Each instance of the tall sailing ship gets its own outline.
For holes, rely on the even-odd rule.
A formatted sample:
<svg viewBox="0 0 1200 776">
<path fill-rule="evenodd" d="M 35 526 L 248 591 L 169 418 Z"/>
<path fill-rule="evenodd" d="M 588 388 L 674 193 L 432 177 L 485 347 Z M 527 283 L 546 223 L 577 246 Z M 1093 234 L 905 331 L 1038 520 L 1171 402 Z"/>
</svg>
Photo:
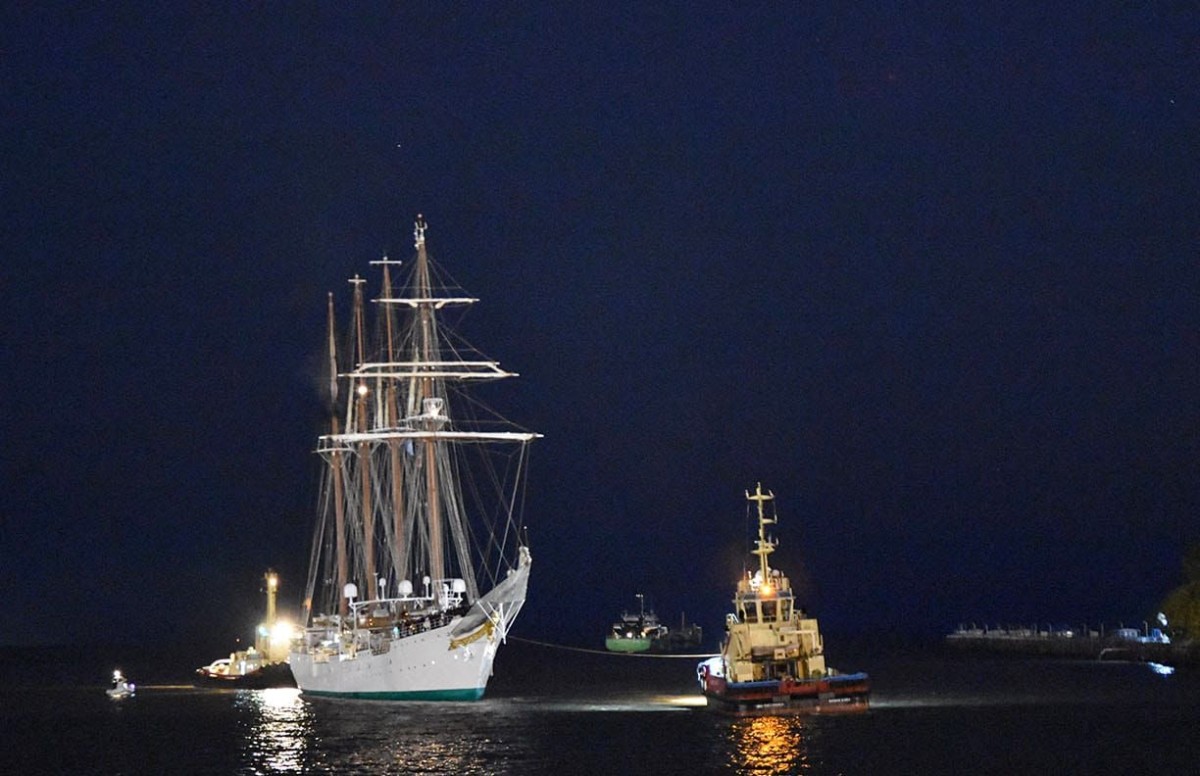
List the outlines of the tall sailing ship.
<svg viewBox="0 0 1200 776">
<path fill-rule="evenodd" d="M 368 322 L 363 279 L 353 277 L 353 311 L 350 330 L 352 368 L 341 372 L 332 294 L 328 301 L 331 414 L 329 433 L 319 438 L 318 451 L 325 465 L 304 607 L 305 627 L 293 644 L 288 658 L 297 684 L 305 694 L 391 700 L 474 700 L 483 696 L 496 654 L 525 601 L 531 558 L 521 523 L 529 445 L 540 435 L 514 425 L 467 394 L 471 384 L 516 376 L 476 351 L 445 324 L 450 311 L 474 303 L 427 254 L 425 222 L 419 215 L 414 228 L 415 256 L 409 268 L 387 258 L 374 262 L 382 276 L 373 319 Z M 403 279 L 393 288 L 393 271 Z"/>
</svg>

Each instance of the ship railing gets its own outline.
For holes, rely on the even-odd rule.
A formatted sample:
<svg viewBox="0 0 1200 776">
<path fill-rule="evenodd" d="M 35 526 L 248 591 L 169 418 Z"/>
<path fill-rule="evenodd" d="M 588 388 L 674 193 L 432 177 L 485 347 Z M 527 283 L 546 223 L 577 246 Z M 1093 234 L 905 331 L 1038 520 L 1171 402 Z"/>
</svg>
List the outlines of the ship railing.
<svg viewBox="0 0 1200 776">
<path fill-rule="evenodd" d="M 346 618 L 346 624 L 352 629 L 350 638 L 360 640 L 359 648 L 369 648 L 372 652 L 380 653 L 376 639 L 388 641 L 405 638 L 450 624 L 454 618 L 461 616 L 468 608 L 461 594 L 441 599 L 441 606 L 437 606 L 434 598 L 426 596 L 407 596 L 396 598 L 385 598 L 356 601 L 351 604 L 351 615 Z M 338 626 L 309 629 L 309 642 L 317 640 Z"/>
<path fill-rule="evenodd" d="M 372 627 L 372 621 L 390 622 L 394 618 L 404 615 L 412 616 L 419 615 L 435 608 L 435 599 L 430 596 L 419 596 L 405 595 L 400 597 L 380 598 L 350 602 L 351 615 L 348 619 L 356 627 Z"/>
<path fill-rule="evenodd" d="M 437 595 L 388 597 L 350 602 L 350 609 L 357 619 L 361 619 L 365 616 L 371 616 L 377 613 L 381 616 L 403 612 L 413 612 L 438 605 L 443 609 L 457 609 L 463 605 L 467 589 L 465 580 L 458 578 L 447 578 L 432 581 L 427 587 L 437 590 Z"/>
</svg>

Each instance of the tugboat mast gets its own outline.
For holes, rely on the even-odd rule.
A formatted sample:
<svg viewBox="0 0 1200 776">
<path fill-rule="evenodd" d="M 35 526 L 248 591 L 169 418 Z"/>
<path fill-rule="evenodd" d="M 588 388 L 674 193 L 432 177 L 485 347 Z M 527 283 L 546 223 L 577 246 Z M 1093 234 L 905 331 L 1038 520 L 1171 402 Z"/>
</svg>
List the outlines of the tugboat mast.
<svg viewBox="0 0 1200 776">
<path fill-rule="evenodd" d="M 760 570 L 761 580 L 765 583 L 769 580 L 770 570 L 767 558 L 775 549 L 778 541 L 767 538 L 765 531 L 766 525 L 777 523 L 777 517 L 768 517 L 764 506 L 765 502 L 773 500 L 774 496 L 771 491 L 763 492 L 760 483 L 756 483 L 756 489 L 753 495 L 746 491 L 746 498 L 750 501 L 757 502 L 758 522 L 758 536 L 753 554 L 757 555 L 760 560 Z"/>
</svg>

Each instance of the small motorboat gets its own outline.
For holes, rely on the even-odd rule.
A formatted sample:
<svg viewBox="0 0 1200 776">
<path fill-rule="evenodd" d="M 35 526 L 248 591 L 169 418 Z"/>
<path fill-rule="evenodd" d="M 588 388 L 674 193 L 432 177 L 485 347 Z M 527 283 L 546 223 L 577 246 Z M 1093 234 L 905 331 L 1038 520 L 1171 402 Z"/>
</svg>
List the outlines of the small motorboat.
<svg viewBox="0 0 1200 776">
<path fill-rule="evenodd" d="M 134 696 L 136 689 L 136 685 L 125 678 L 120 670 L 118 669 L 113 671 L 112 683 L 110 687 L 106 690 L 106 694 L 114 700 L 118 700 Z"/>
</svg>

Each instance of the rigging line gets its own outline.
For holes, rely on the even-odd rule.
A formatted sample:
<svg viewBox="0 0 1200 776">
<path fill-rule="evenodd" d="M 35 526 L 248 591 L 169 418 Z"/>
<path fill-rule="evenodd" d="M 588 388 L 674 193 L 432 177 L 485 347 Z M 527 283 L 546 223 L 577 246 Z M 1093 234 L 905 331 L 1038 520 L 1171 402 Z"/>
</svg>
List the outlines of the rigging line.
<svg viewBox="0 0 1200 776">
<path fill-rule="evenodd" d="M 701 659 L 719 656 L 719 653 L 690 654 L 660 654 L 638 653 L 626 653 L 556 644 L 509 635 L 506 639 L 514 641 L 561 650 L 617 657 L 669 659 Z"/>
</svg>

